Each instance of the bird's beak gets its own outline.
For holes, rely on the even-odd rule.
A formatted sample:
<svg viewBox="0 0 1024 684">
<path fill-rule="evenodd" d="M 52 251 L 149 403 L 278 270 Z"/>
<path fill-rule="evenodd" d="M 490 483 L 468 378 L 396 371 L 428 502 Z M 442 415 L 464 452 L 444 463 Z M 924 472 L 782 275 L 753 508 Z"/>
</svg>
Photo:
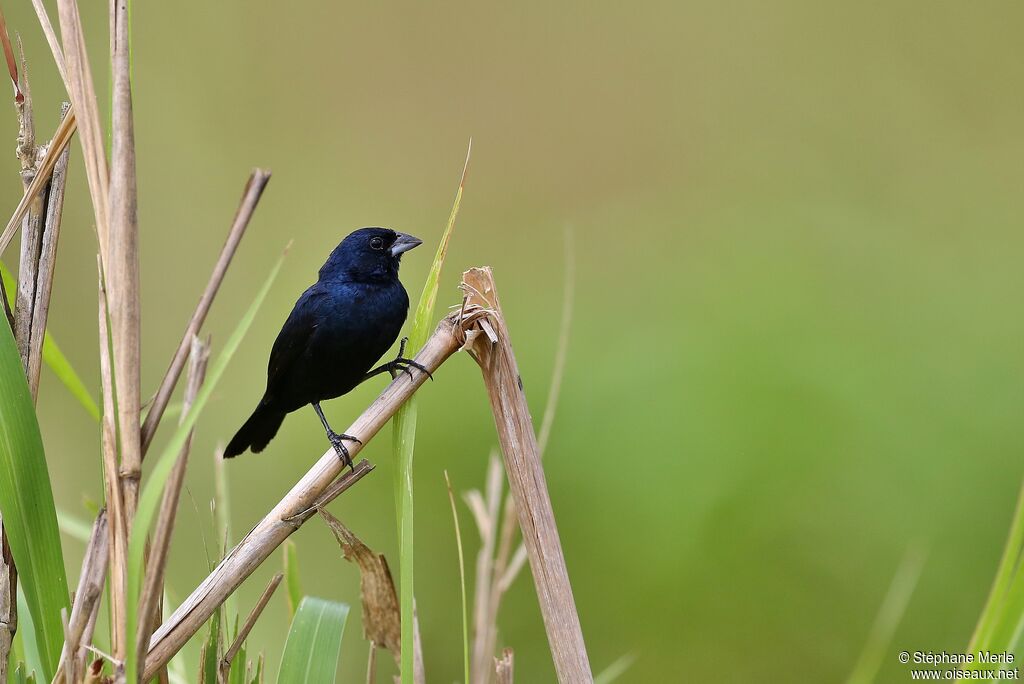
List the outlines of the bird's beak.
<svg viewBox="0 0 1024 684">
<path fill-rule="evenodd" d="M 397 238 L 390 248 L 391 257 L 395 257 L 416 247 L 422 244 L 422 240 L 408 234 L 398 233 Z"/>
</svg>

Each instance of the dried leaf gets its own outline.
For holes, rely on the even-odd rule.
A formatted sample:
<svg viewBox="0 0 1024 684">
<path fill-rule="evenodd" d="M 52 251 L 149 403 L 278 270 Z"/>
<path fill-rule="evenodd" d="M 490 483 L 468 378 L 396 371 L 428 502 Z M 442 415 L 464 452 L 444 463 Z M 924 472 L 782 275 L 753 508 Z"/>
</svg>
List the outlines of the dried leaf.
<svg viewBox="0 0 1024 684">
<path fill-rule="evenodd" d="M 378 646 L 390 650 L 398 663 L 400 655 L 400 616 L 398 600 L 392 576 L 385 558 L 382 554 L 376 554 L 339 520 L 323 509 L 320 514 L 333 532 L 341 547 L 345 558 L 359 566 L 364 637 Z"/>
</svg>

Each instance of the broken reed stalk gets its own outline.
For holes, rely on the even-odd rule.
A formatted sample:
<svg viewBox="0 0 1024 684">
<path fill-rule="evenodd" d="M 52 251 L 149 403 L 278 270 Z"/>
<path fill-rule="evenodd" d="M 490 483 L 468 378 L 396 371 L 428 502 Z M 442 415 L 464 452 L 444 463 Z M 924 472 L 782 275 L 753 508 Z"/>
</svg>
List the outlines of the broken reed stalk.
<svg viewBox="0 0 1024 684">
<path fill-rule="evenodd" d="M 372 467 L 364 461 L 356 464 L 356 472 L 343 475 L 336 488 L 332 486 L 345 468 L 332 447 L 323 455 L 284 497 L 226 556 L 214 570 L 162 625 L 151 638 L 145 666 L 144 681 L 148 679 L 173 656 L 240 584 L 286 539 L 316 512 L 317 507 L 326 505 L 325 492 L 339 493 L 370 471 Z M 414 372 L 412 379 L 404 373 L 392 381 L 378 397 L 345 432 L 360 438 L 364 444 L 354 443 L 348 446 L 353 458 L 387 422 L 397 410 L 427 380 L 424 374 Z M 433 372 L 459 348 L 454 332 L 459 323 L 458 315 L 453 315 L 442 320 L 415 358 L 417 362 Z"/>
<path fill-rule="evenodd" d="M 81 681 L 84 668 L 86 652 L 85 646 L 91 642 L 90 624 L 94 624 L 102 595 L 107 571 L 109 538 L 107 510 L 102 508 L 94 523 L 91 535 L 86 550 L 70 616 L 67 625 L 65 641 L 53 684 Z"/>
<path fill-rule="evenodd" d="M 511 493 L 505 495 L 500 521 L 500 532 L 496 555 L 493 554 L 493 538 L 488 544 L 488 537 L 495 534 L 499 523 L 497 506 L 502 494 L 501 465 L 493 452 L 489 459 L 486 492 L 486 500 L 475 490 L 467 493 L 466 500 L 474 512 L 483 542 L 478 558 L 475 597 L 475 628 L 473 645 L 474 661 L 472 683 L 487 684 L 492 678 L 491 657 L 496 649 L 498 630 L 497 620 L 502 598 L 526 563 L 526 550 L 521 540 L 513 553 L 512 547 L 516 540 L 516 509 Z M 569 341 L 575 294 L 575 254 L 571 231 L 567 230 L 565 238 L 565 259 L 562 310 L 557 348 L 543 417 L 537 439 L 540 458 L 544 457 L 554 420 L 568 356 Z M 493 484 L 497 476 L 496 490 Z"/>
<path fill-rule="evenodd" d="M 467 295 L 467 303 L 489 311 L 491 315 L 480 321 L 480 332 L 468 337 L 466 343 L 481 368 L 493 411 L 506 470 L 533 576 L 558 679 L 563 684 L 592 683 L 593 678 L 542 466 L 536 436 L 492 273 L 488 267 L 468 270 L 463 276 L 463 286 Z"/>
<path fill-rule="evenodd" d="M 111 160 L 109 169 L 109 239 L 105 259 L 105 271 L 111 326 L 121 459 L 119 475 L 123 492 L 126 528 L 130 536 L 138 500 L 141 475 L 141 446 L 138 428 L 141 408 L 140 322 L 141 318 L 138 238 L 136 164 L 130 71 L 128 0 L 113 0 L 110 4 L 111 36 L 111 63 L 113 84 L 111 122 Z M 116 656 L 123 659 L 125 653 L 119 652 Z"/>
<path fill-rule="evenodd" d="M 36 175 L 28 189 L 24 194 L 0 236 L 0 254 L 6 251 L 32 201 L 36 198 L 46 185 L 61 153 L 66 149 L 76 128 L 76 117 L 72 108 L 62 119 L 40 163 Z"/>
<path fill-rule="evenodd" d="M 233 257 L 250 221 L 261 196 L 270 178 L 270 170 L 256 168 L 251 172 L 227 237 L 206 287 L 199 301 L 150 407 L 141 431 L 141 450 L 144 458 L 186 362 L 192 337 L 197 335 L 207 315 Z"/>
<path fill-rule="evenodd" d="M 166 566 L 181 490 L 183 485 L 194 432 L 194 428 L 189 434 L 166 483 L 154 531 L 142 589 L 139 599 L 138 616 L 138 632 L 134 643 L 139 659 L 144 658 L 148 643 L 154 629 L 159 625 L 160 617 L 158 609 L 163 592 Z M 189 358 L 190 362 L 181 421 L 188 414 L 204 380 L 211 347 L 193 336 Z"/>
<path fill-rule="evenodd" d="M 283 579 L 283 573 L 277 573 L 272 579 L 247 618 L 244 624 L 234 640 L 228 648 L 219 665 L 218 672 L 218 684 L 226 684 L 229 677 L 232 662 L 241 648 L 256 622 Z"/>
<path fill-rule="evenodd" d="M 506 647 L 503 651 L 501 658 L 493 658 L 493 668 L 495 672 L 497 684 L 513 684 L 514 664 L 513 650 Z"/>
<path fill-rule="evenodd" d="M 32 321 L 30 332 L 30 343 L 28 359 L 28 380 L 31 396 L 35 399 L 38 395 L 38 389 L 42 360 L 42 348 L 45 335 L 55 270 L 57 247 L 61 225 L 70 151 L 66 146 L 57 159 L 48 190 L 40 253 Z M 62 117 L 67 115 L 70 104 L 66 103 L 62 106 Z"/>
</svg>

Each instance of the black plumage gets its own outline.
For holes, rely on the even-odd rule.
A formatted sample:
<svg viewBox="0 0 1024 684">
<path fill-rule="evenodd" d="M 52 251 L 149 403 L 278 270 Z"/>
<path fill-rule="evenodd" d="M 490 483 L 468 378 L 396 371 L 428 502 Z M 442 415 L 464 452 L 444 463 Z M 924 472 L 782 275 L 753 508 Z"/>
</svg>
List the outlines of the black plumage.
<svg viewBox="0 0 1024 684">
<path fill-rule="evenodd" d="M 273 439 L 287 414 L 309 404 L 314 407 L 340 457 L 351 466 L 343 440 L 358 441 L 356 437 L 335 433 L 324 418 L 319 402 L 346 394 L 368 377 L 384 371 L 395 373 L 419 365 L 402 357 L 402 349 L 396 359 L 373 370 L 373 366 L 397 338 L 408 313 L 408 296 L 398 277 L 400 261 L 403 253 L 421 244 L 420 239 L 385 228 L 363 228 L 350 234 L 337 246 L 319 272 L 319 280 L 301 295 L 275 341 L 270 356 L 266 391 L 255 410 L 226 447 L 224 458 L 234 457 L 249 449 L 258 453 Z"/>
</svg>

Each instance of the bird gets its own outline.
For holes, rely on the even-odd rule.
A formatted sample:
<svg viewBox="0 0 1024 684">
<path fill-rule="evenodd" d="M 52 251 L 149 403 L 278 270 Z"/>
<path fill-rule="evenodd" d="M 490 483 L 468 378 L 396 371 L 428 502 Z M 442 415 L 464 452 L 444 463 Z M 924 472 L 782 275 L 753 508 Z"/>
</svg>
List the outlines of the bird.
<svg viewBox="0 0 1024 684">
<path fill-rule="evenodd" d="M 405 371 L 412 379 L 412 367 L 430 376 L 429 371 L 419 363 L 404 357 L 406 338 L 402 339 L 397 357 L 377 367 L 372 367 L 395 342 L 407 317 L 409 298 L 399 279 L 399 269 L 402 255 L 423 243 L 419 238 L 386 228 L 369 227 L 356 230 L 345 237 L 332 252 L 320 270 L 318 280 L 299 297 L 272 346 L 268 364 L 266 389 L 256 408 L 227 445 L 223 458 L 232 458 L 249 450 L 260 453 L 276 435 L 287 414 L 310 404 L 315 410 L 335 451 L 345 466 L 354 467 L 344 441 L 362 443 L 357 437 L 333 431 L 320 406 L 321 402 L 346 394 L 366 379 L 387 371 L 394 377 Z"/>
</svg>

